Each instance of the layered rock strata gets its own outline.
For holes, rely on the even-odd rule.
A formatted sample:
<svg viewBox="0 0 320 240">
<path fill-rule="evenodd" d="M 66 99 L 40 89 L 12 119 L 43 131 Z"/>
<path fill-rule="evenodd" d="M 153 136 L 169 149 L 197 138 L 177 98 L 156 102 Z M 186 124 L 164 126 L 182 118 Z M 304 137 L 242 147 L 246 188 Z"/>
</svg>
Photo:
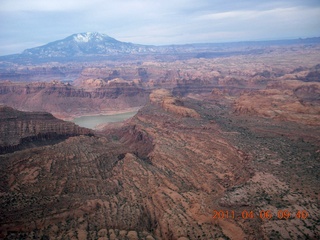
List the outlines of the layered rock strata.
<svg viewBox="0 0 320 240">
<path fill-rule="evenodd" d="M 20 110 L 35 111 L 44 111 L 52 113 L 54 116 L 62 118 L 71 118 L 75 116 L 106 113 L 113 111 L 123 110 L 140 107 L 144 105 L 148 96 L 145 90 L 138 87 L 133 82 L 119 81 L 113 80 L 103 86 L 91 89 L 90 85 L 88 88 L 78 88 L 65 83 L 58 82 L 44 83 L 32 83 L 28 84 L 4 82 L 0 84 L 0 103 L 9 105 Z"/>
<path fill-rule="evenodd" d="M 89 129 L 82 128 L 70 122 L 66 122 L 55 118 L 52 114 L 41 112 L 22 112 L 6 106 L 0 105 L 0 153 L 10 152 L 18 149 L 26 145 L 34 144 L 51 139 L 62 139 L 70 136 L 83 135 L 87 135 L 91 133 Z"/>
</svg>

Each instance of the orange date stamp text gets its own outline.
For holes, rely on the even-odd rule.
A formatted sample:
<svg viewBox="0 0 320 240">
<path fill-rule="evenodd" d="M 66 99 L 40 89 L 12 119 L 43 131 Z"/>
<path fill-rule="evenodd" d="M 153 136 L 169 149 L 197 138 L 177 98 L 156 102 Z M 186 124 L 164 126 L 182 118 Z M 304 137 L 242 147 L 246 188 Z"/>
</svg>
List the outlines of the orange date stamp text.
<svg viewBox="0 0 320 240">
<path fill-rule="evenodd" d="M 308 218 L 309 215 L 307 211 L 305 210 L 290 211 L 286 209 L 282 210 L 277 210 L 277 212 L 273 212 L 270 210 L 261 210 L 256 212 L 251 210 L 244 210 L 241 212 L 237 212 L 233 210 L 213 210 L 213 214 L 212 218 L 215 219 L 251 219 L 258 218 L 267 220 L 274 219 L 279 219 L 286 220 L 296 218 L 304 220 L 304 219 Z"/>
</svg>

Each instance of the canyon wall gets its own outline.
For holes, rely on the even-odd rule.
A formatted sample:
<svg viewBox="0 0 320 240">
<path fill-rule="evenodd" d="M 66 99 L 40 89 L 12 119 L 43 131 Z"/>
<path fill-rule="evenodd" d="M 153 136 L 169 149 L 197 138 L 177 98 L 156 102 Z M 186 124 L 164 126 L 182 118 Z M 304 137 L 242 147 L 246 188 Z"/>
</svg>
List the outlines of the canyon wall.
<svg viewBox="0 0 320 240">
<path fill-rule="evenodd" d="M 140 107 L 144 105 L 148 96 L 147 92 L 134 84 L 135 83 L 112 81 L 104 86 L 98 87 L 93 89 L 78 88 L 65 83 L 58 82 L 44 83 L 34 83 L 26 84 L 6 82 L 0 84 L 0 103 L 22 110 L 33 111 L 44 111 L 52 113 L 54 116 L 62 118 L 71 118 L 75 116 L 98 114 L 106 113 L 112 111 L 126 110 L 127 109 Z"/>
<path fill-rule="evenodd" d="M 10 152 L 16 150 L 18 150 L 25 145 L 33 145 L 35 146 L 42 141 L 43 142 L 50 139 L 63 139 L 71 136 L 84 135 L 88 135 L 92 132 L 88 129 L 82 128 L 70 122 L 65 122 L 54 117 L 51 114 L 43 112 L 22 112 L 6 106 L 0 105 L 0 153 Z"/>
</svg>

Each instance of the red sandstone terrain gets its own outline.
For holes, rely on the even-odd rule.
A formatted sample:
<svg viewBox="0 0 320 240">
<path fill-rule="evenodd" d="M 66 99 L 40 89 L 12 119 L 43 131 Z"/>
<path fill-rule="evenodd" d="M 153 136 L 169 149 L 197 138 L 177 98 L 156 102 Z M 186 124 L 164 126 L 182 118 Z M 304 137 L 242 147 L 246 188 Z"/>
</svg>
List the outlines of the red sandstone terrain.
<svg viewBox="0 0 320 240">
<path fill-rule="evenodd" d="M 88 135 L 91 131 L 88 129 L 82 128 L 70 122 L 65 122 L 55 118 L 50 113 L 36 112 L 21 112 L 9 107 L 0 105 L 0 153 L 3 153 L 17 150 L 28 143 L 34 143 L 38 140 L 44 140 L 64 138 L 79 135 Z"/>
<path fill-rule="evenodd" d="M 0 102 L 20 110 L 35 111 L 44 111 L 52 113 L 54 116 L 65 119 L 85 115 L 105 113 L 117 110 L 125 110 L 143 106 L 148 96 L 145 90 L 131 82 L 117 81 L 113 80 L 103 85 L 92 88 L 90 81 L 85 88 L 72 86 L 66 83 L 57 82 L 43 83 L 45 82 L 27 83 L 29 84 L 21 83 L 4 82 L 0 83 Z"/>
<path fill-rule="evenodd" d="M 8 149 L 0 154 L 0 175 L 3 180 L 0 184 L 0 237 L 6 239 L 178 239 L 316 239 L 320 237 L 319 175 L 320 171 L 319 87 L 319 47 L 299 47 L 276 49 L 260 55 L 234 56 L 211 59 L 193 59 L 168 62 L 147 62 L 136 64 L 130 63 L 119 66 L 85 68 L 77 80 L 72 83 L 53 82 L 47 83 L 28 83 L 2 82 L 0 88 L 0 102 L 21 110 L 46 111 L 64 118 L 79 115 L 121 110 L 132 107 L 141 107 L 136 116 L 122 123 L 108 124 L 97 132 L 81 128 L 54 118 L 51 114 L 18 111 L 8 107 L 1 107 L 1 149 Z"/>
</svg>

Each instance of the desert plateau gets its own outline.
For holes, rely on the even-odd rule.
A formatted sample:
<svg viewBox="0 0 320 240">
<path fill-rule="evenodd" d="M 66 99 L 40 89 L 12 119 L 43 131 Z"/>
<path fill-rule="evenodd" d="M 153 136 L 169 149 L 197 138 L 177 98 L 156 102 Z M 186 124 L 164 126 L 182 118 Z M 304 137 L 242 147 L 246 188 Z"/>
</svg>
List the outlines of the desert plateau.
<svg viewBox="0 0 320 240">
<path fill-rule="evenodd" d="M 316 239 L 320 237 L 320 38 L 281 41 L 168 46 L 156 47 L 124 43 L 97 33 L 83 33 L 40 47 L 26 50 L 21 55 L 0 56 L 0 239 L 27 239 L 172 240 L 202 239 L 200 240 Z M 77 117 L 131 113 L 124 121 L 110 123 L 106 122 L 94 128 L 81 127 L 72 122 Z M 97 39 L 103 39 L 106 48 L 94 45 Z"/>
</svg>

